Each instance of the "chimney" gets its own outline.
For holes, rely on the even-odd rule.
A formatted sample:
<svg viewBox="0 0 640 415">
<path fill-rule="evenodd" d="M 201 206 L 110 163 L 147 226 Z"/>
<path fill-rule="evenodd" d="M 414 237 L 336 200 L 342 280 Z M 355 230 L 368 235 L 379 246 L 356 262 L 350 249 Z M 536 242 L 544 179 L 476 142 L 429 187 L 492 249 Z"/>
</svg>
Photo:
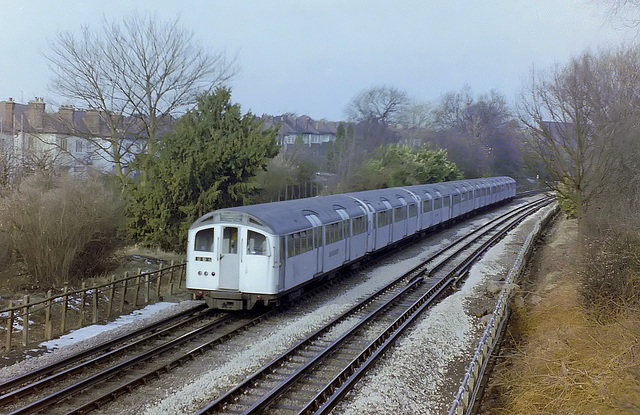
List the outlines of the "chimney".
<svg viewBox="0 0 640 415">
<path fill-rule="evenodd" d="M 74 119 L 75 108 L 71 105 L 64 105 L 59 108 L 58 115 L 62 125 L 63 131 L 67 131 L 71 132 L 71 131 L 75 130 L 75 126 Z"/>
<path fill-rule="evenodd" d="M 4 131 L 9 130 L 13 131 L 14 129 L 15 106 L 16 104 L 11 96 L 8 101 L 3 102 L 4 107 L 3 110 L 3 114 L 2 125 Z"/>
<path fill-rule="evenodd" d="M 96 135 L 100 135 L 100 111 L 96 109 L 90 107 L 86 112 L 85 119 L 84 118 L 85 125 L 89 132 Z"/>
<path fill-rule="evenodd" d="M 45 107 L 44 98 L 40 97 L 36 97 L 34 101 L 29 101 L 28 106 L 28 113 L 27 115 L 30 126 L 35 129 L 42 130 L 44 127 L 44 121 Z"/>
</svg>

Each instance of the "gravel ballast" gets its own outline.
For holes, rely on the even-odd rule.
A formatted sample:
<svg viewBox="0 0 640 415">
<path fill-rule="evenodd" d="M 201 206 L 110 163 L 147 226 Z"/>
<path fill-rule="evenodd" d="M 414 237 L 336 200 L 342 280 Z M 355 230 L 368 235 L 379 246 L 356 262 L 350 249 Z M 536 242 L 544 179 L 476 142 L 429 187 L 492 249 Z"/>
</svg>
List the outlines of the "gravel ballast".
<svg viewBox="0 0 640 415">
<path fill-rule="evenodd" d="M 506 275 L 527 235 L 541 216 L 540 211 L 535 217 L 528 219 L 486 254 L 479 264 L 474 266 L 461 289 L 443 300 L 429 311 L 386 355 L 383 361 L 360 381 L 356 389 L 335 412 L 353 414 L 357 413 L 438 414 L 446 412 L 459 388 L 465 368 L 473 353 L 480 335 L 484 329 L 480 319 L 485 310 L 492 310 L 496 295 L 487 293 L 484 287 Z M 388 282 L 417 265 L 446 244 L 476 228 L 486 220 L 478 217 L 424 239 L 373 269 L 364 271 L 291 308 L 231 341 L 225 346 L 207 353 L 192 363 L 176 369 L 157 380 L 136 390 L 96 413 L 156 414 L 192 413 L 239 382 L 254 370 L 276 357 L 286 349 Z M 486 215 L 494 217 L 506 210 L 502 208 Z M 0 371 L 0 376 L 6 376 L 5 371 L 14 370 L 13 366 Z M 109 334 L 103 333 L 104 337 L 93 344 L 106 341 Z M 47 355 L 60 355 L 65 347 Z M 189 306 L 179 305 L 182 309 L 195 306 L 193 302 Z M 522 200 L 509 205 L 526 203 Z"/>
</svg>

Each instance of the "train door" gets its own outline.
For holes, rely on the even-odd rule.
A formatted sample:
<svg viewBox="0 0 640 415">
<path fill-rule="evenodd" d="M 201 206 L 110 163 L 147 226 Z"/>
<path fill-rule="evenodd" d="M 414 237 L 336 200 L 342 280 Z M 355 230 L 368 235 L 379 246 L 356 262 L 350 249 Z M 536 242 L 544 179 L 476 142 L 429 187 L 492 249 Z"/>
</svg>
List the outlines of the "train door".
<svg viewBox="0 0 640 415">
<path fill-rule="evenodd" d="M 239 229 L 236 227 L 223 226 L 222 245 L 220 248 L 220 262 L 219 289 L 239 290 L 239 275 L 240 255 L 238 251 L 239 241 Z"/>
<path fill-rule="evenodd" d="M 319 219 L 315 214 L 307 214 L 306 217 L 313 226 L 313 239 L 317 254 L 317 260 L 316 273 L 318 274 L 323 272 L 323 258 L 322 227 L 322 223 Z"/>
<path fill-rule="evenodd" d="M 367 249 L 368 252 L 374 251 L 376 248 L 376 231 L 375 214 L 375 210 L 370 203 L 366 203 L 367 209 L 367 222 L 368 220 L 367 233 L 368 237 L 367 244 L 368 244 Z"/>
<path fill-rule="evenodd" d="M 350 260 L 350 242 L 351 228 L 350 223 L 349 216 L 345 210 L 341 208 L 337 208 L 336 211 L 340 216 L 343 220 L 342 224 L 343 228 L 344 243 L 345 255 L 345 259 L 344 257 L 345 262 Z"/>
<path fill-rule="evenodd" d="M 391 204 L 386 200 L 382 200 L 382 202 L 386 208 L 388 213 L 388 235 L 387 244 L 389 244 L 393 242 L 393 210 Z"/>
<path fill-rule="evenodd" d="M 240 264 L 239 287 L 240 291 L 247 292 L 276 293 L 277 291 L 273 262 L 272 248 L 273 242 L 266 234 L 257 230 L 248 229 L 243 227 L 240 234 L 240 240 L 243 241 L 240 247 Z"/>
</svg>

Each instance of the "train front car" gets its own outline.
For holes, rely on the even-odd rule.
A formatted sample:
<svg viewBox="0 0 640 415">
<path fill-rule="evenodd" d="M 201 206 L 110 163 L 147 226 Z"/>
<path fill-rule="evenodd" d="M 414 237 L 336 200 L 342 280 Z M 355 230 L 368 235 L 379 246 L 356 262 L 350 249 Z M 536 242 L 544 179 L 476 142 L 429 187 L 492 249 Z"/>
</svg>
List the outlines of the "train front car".
<svg viewBox="0 0 640 415">
<path fill-rule="evenodd" d="M 196 221 L 189 230 L 187 256 L 187 288 L 200 293 L 210 307 L 219 309 L 236 310 L 253 307 L 257 302 L 266 301 L 277 294 L 279 242 L 268 227 L 246 212 L 231 210 L 220 210 L 205 215 Z"/>
</svg>

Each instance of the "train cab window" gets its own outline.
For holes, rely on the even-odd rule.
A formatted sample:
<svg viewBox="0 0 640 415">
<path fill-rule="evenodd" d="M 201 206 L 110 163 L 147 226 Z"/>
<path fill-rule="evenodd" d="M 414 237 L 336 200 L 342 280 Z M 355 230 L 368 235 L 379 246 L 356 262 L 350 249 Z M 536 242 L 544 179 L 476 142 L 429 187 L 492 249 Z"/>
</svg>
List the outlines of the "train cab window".
<svg viewBox="0 0 640 415">
<path fill-rule="evenodd" d="M 213 252 L 214 232 L 214 228 L 207 228 L 209 229 L 204 229 L 197 232 L 195 238 L 195 246 L 194 248 L 196 251 Z"/>
<path fill-rule="evenodd" d="M 223 239 L 222 254 L 237 254 L 238 244 L 238 228 L 234 227 L 223 227 Z"/>
<path fill-rule="evenodd" d="M 267 255 L 267 243 L 266 236 L 260 233 L 248 230 L 247 239 L 247 255 Z"/>
</svg>

